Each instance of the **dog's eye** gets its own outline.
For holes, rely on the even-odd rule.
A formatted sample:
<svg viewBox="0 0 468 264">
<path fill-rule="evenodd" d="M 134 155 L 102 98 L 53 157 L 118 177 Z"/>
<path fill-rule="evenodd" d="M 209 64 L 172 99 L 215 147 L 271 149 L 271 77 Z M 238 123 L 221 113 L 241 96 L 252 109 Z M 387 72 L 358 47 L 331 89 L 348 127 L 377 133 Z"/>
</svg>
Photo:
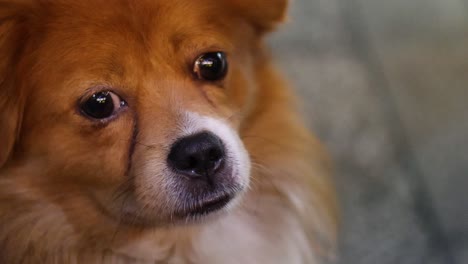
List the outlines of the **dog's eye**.
<svg viewBox="0 0 468 264">
<path fill-rule="evenodd" d="M 81 109 L 83 113 L 90 117 L 97 119 L 104 119 L 110 117 L 115 114 L 117 110 L 126 105 L 126 102 L 122 100 L 119 96 L 112 92 L 108 91 L 102 91 L 94 94 L 90 97 L 83 103 L 81 105 Z"/>
<path fill-rule="evenodd" d="M 206 53 L 199 56 L 194 63 L 193 71 L 196 77 L 201 80 L 211 81 L 215 81 L 223 79 L 226 75 L 228 67 L 228 65 L 225 53 L 221 52 L 209 52 L 211 53 Z"/>
</svg>

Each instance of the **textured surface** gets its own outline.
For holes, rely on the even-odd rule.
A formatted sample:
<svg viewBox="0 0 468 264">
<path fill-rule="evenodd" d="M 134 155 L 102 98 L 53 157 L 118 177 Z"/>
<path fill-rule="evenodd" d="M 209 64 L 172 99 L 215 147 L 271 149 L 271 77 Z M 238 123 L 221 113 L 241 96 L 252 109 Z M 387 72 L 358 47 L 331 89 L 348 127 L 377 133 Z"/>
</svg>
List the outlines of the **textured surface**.
<svg viewBox="0 0 468 264">
<path fill-rule="evenodd" d="M 343 220 L 340 247 L 340 263 L 347 264 L 424 263 L 459 264 L 468 263 L 468 196 L 465 191 L 468 182 L 468 1 L 456 0 L 397 0 L 393 1 L 375 0 L 295 0 L 291 9 L 289 23 L 270 39 L 278 64 L 301 95 L 304 115 L 329 148 L 336 162 L 336 179 L 341 201 Z"/>
</svg>

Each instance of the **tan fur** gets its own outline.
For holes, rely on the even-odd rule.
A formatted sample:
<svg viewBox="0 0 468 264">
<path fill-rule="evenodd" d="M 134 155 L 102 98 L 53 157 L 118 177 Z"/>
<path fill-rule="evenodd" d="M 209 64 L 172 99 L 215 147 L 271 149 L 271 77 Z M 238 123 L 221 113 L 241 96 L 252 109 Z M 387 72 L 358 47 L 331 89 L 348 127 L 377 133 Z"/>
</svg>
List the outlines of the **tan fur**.
<svg viewBox="0 0 468 264">
<path fill-rule="evenodd" d="M 271 29 L 284 17 L 286 1 L 208 0 L 112 0 L 36 0 L 26 1 L 0 0 L 0 263 L 156 263 L 307 263 L 318 263 L 332 256 L 335 242 L 337 211 L 334 192 L 329 177 L 329 163 L 319 143 L 308 131 L 296 113 L 294 98 L 275 70 L 263 45 L 262 35 Z M 228 212 L 200 223 L 172 224 L 167 207 L 172 206 L 167 189 L 162 188 L 168 182 L 159 170 L 180 123 L 182 111 L 191 111 L 223 120 L 238 131 L 252 162 L 250 186 L 238 205 Z M 91 87 L 104 84 L 114 88 L 128 101 L 129 109 L 105 126 L 92 125 L 76 112 L 77 101 Z M 213 49 L 227 51 L 230 62 L 230 72 L 221 87 L 193 81 L 189 65 L 197 55 Z M 141 213 L 142 219 L 153 219 L 156 223 L 137 222 L 130 224 L 120 222 L 121 200 L 113 198 L 131 177 L 133 194 L 143 205 L 133 208 Z M 133 151 L 129 151 L 135 133 L 136 141 Z"/>
</svg>

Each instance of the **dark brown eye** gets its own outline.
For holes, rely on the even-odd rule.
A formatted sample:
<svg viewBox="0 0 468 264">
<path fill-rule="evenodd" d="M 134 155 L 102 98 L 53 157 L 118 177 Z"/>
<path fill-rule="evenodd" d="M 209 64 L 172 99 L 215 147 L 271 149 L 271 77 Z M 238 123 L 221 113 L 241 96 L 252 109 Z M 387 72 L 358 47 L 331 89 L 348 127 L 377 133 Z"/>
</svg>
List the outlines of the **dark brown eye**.
<svg viewBox="0 0 468 264">
<path fill-rule="evenodd" d="M 225 53 L 221 52 L 211 52 L 200 55 L 194 63 L 193 71 L 196 77 L 201 80 L 211 81 L 215 81 L 223 79 L 227 75 L 228 65 Z"/>
<path fill-rule="evenodd" d="M 81 104 L 80 108 L 83 113 L 88 116 L 95 119 L 103 119 L 108 118 L 115 114 L 117 110 L 126 105 L 126 102 L 122 100 L 119 96 L 112 92 L 108 91 L 102 91 L 94 94 Z"/>
</svg>

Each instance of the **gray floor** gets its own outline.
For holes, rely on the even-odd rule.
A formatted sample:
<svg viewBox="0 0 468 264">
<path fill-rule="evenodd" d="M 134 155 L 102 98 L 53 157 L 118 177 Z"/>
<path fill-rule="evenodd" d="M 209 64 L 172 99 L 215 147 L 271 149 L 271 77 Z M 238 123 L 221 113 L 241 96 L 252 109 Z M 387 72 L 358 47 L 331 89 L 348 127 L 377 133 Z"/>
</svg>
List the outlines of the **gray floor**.
<svg viewBox="0 0 468 264">
<path fill-rule="evenodd" d="M 339 262 L 349 264 L 423 263 L 468 264 L 468 196 L 465 190 L 468 186 L 468 0 L 295 0 L 291 9 L 289 23 L 270 39 L 277 62 L 297 89 L 303 99 L 304 114 L 317 133 L 328 146 L 336 162 L 336 179 L 340 195 L 343 220 Z"/>
</svg>

